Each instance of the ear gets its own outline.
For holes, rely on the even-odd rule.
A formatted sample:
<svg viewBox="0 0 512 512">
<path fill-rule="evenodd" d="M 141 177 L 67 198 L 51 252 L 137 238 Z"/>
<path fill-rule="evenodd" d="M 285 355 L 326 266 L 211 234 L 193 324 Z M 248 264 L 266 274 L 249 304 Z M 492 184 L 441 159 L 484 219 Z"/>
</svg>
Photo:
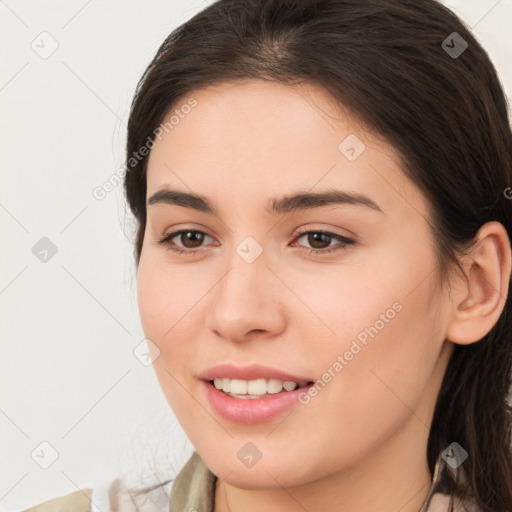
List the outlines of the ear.
<svg viewBox="0 0 512 512">
<path fill-rule="evenodd" d="M 475 238 L 476 242 L 468 255 L 463 258 L 461 264 L 466 277 L 451 287 L 451 297 L 452 309 L 447 327 L 446 338 L 456 344 L 465 345 L 479 341 L 491 330 L 498 320 L 504 308 L 508 293 L 511 277 L 511 250 L 510 241 L 503 225 L 495 220 L 485 224 L 480 228 Z"/>
</svg>

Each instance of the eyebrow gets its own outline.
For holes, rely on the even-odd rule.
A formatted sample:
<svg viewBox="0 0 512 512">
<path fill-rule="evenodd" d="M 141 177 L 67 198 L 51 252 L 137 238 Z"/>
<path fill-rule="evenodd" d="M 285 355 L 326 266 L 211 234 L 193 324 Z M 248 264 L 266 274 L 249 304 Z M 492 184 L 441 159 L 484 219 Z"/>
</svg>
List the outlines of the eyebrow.
<svg viewBox="0 0 512 512">
<path fill-rule="evenodd" d="M 368 197 L 358 193 L 332 189 L 327 191 L 312 193 L 308 191 L 270 200 L 269 205 L 269 211 L 274 214 L 282 214 L 330 205 L 337 204 L 346 204 L 363 206 L 374 210 L 384 214 L 384 213 L 377 203 Z M 151 206 L 161 204 L 176 205 L 197 210 L 198 211 L 215 215 L 219 214 L 213 204 L 204 196 L 197 194 L 162 188 L 149 197 L 147 202 L 147 206 Z"/>
</svg>

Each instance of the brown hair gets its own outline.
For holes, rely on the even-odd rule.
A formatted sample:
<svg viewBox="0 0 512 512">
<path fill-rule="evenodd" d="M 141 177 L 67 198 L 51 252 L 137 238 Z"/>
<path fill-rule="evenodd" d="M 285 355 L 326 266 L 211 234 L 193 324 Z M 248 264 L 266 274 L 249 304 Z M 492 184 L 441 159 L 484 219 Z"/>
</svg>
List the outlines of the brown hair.
<svg viewBox="0 0 512 512">
<path fill-rule="evenodd" d="M 491 220 L 501 222 L 512 240 L 512 201 L 504 194 L 512 184 L 512 136 L 504 93 L 495 69 L 486 52 L 459 18 L 436 0 L 217 0 L 168 35 L 140 80 L 132 104 L 128 126 L 127 161 L 131 162 L 124 182 L 127 201 L 136 219 L 135 261 L 139 264 L 146 222 L 146 173 L 148 157 L 130 160 L 149 141 L 172 107 L 193 91 L 214 84 L 253 77 L 288 84 L 308 82 L 321 86 L 347 110 L 387 140 L 401 155 L 404 173 L 421 189 L 429 202 L 431 226 L 441 282 L 452 268 L 461 269 L 457 259 L 469 250 L 479 227 Z M 466 346 L 455 345 L 437 402 L 428 442 L 427 459 L 432 474 L 438 454 L 455 440 L 470 454 L 463 466 L 468 478 L 468 489 L 483 512 L 512 510 L 511 408 L 507 399 L 511 384 L 512 350 L 512 298 L 509 292 L 503 313 L 491 331 L 480 341 Z M 443 41 L 448 40 L 452 49 L 459 36 L 469 45 L 461 55 L 450 55 Z M 464 487 L 454 480 L 453 491 L 464 499 Z"/>
</svg>

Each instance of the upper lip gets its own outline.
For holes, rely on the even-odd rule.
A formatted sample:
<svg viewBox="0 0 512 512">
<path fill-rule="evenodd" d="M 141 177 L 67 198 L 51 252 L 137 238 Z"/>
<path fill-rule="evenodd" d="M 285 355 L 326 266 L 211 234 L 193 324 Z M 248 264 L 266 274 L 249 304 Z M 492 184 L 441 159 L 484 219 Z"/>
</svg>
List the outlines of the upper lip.
<svg viewBox="0 0 512 512">
<path fill-rule="evenodd" d="M 299 376 L 288 373 L 281 370 L 270 367 L 257 364 L 253 364 L 244 366 L 236 366 L 232 364 L 226 363 L 213 366 L 209 368 L 200 374 L 199 378 L 206 381 L 210 381 L 216 378 L 225 378 L 246 380 L 267 379 L 277 379 L 283 381 L 291 381 L 299 383 L 313 381 L 309 377 Z"/>
</svg>

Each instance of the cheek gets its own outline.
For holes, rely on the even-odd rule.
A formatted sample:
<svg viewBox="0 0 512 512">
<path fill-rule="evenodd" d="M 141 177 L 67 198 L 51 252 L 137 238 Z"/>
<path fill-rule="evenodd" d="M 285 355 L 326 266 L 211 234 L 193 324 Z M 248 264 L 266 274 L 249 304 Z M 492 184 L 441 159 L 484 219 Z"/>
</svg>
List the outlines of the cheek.
<svg viewBox="0 0 512 512">
<path fill-rule="evenodd" d="M 403 266 L 393 274 L 390 267 L 389 272 L 345 272 L 323 277 L 316 275 L 314 280 L 304 281 L 294 290 L 316 315 L 304 314 L 301 331 L 306 354 L 314 349 L 316 371 L 321 382 L 317 398 L 312 397 L 310 402 L 327 403 L 337 417 L 345 420 L 339 425 L 344 434 L 357 443 L 358 429 L 354 429 L 354 424 L 375 431 L 390 429 L 410 414 L 410 409 L 414 409 L 424 393 L 439 356 L 442 341 L 434 331 L 436 320 L 434 310 L 429 307 L 432 292 L 430 286 L 432 277 L 424 279 L 428 272 L 418 268 Z"/>
<path fill-rule="evenodd" d="M 194 421 L 199 421 L 195 416 L 201 412 L 192 408 L 189 391 L 194 384 L 194 370 L 191 366 L 197 356 L 197 341 L 201 324 L 197 317 L 201 305 L 200 300 L 208 286 L 199 283 L 181 268 L 173 267 L 148 256 L 140 259 L 137 292 L 140 318 L 144 334 L 152 343 L 148 343 L 153 362 L 153 368 L 165 397 L 173 411 L 187 429 L 193 428 Z"/>
<path fill-rule="evenodd" d="M 346 264 L 318 272 L 288 278 L 295 283 L 294 290 L 297 296 L 302 298 L 313 314 L 309 314 L 309 324 L 316 329 L 315 350 L 319 349 L 321 353 L 332 353 L 333 347 L 338 354 L 352 349 L 353 353 L 358 351 L 355 341 L 361 348 L 360 354 L 369 352 L 386 361 L 403 361 L 429 358 L 429 342 L 433 334 L 432 325 L 436 322 L 434 308 L 432 284 L 434 277 L 432 270 L 436 266 L 431 257 L 415 255 L 398 245 L 386 247 L 377 254 L 358 255 L 357 261 L 348 258 Z M 348 358 L 357 359 L 349 353 Z"/>
<path fill-rule="evenodd" d="M 179 366 L 194 350 L 192 340 L 196 337 L 193 329 L 197 322 L 192 322 L 194 311 L 204 293 L 204 288 L 187 274 L 179 267 L 172 267 L 161 262 L 147 253 L 141 260 L 139 266 L 137 289 L 139 313 L 144 334 L 155 346 L 152 355 L 156 353 L 158 357 L 152 362 L 159 379 L 165 367 L 169 372 L 174 373 L 175 361 Z"/>
<path fill-rule="evenodd" d="M 165 252 L 150 249 L 141 255 L 137 280 L 137 290 L 139 310 L 142 326 L 147 337 L 151 338 L 150 334 L 155 338 L 155 342 L 162 344 L 159 348 L 164 351 L 166 344 L 165 340 L 172 339 L 175 332 L 187 318 L 189 310 L 192 314 L 194 306 L 198 304 L 208 287 L 208 283 L 196 278 L 197 274 L 190 272 L 186 265 L 171 265 L 165 261 Z"/>
</svg>

